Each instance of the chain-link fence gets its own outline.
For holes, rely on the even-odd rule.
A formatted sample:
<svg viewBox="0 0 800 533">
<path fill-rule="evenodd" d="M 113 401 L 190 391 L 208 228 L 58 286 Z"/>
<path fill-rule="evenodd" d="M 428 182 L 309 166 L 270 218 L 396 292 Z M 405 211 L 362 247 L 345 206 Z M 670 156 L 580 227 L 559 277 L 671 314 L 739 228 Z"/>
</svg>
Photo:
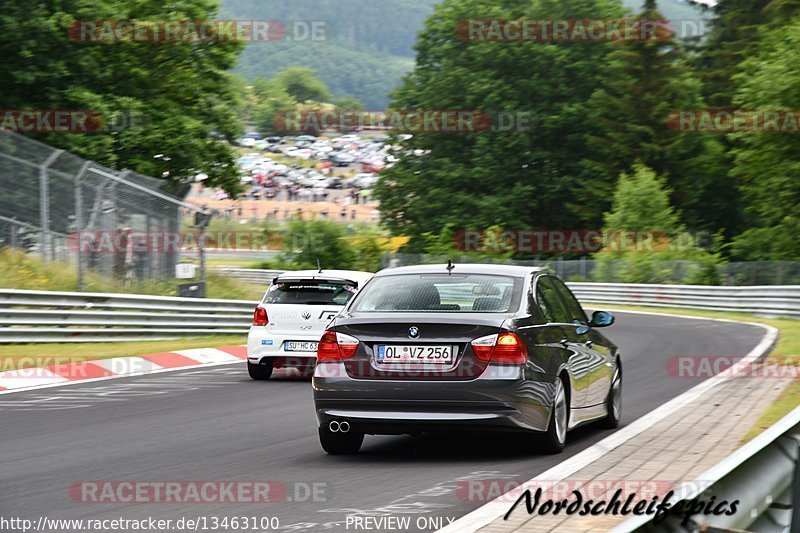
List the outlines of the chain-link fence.
<svg viewBox="0 0 800 533">
<path fill-rule="evenodd" d="M 0 247 L 9 246 L 40 254 L 45 261 L 70 261 L 77 268 L 80 281 L 86 269 L 121 279 L 161 279 L 173 277 L 180 255 L 179 246 L 167 242 L 169 235 L 179 235 L 182 213 L 199 210 L 163 190 L 169 182 L 126 171 L 117 172 L 63 151 L 11 132 L 0 130 Z"/>
<path fill-rule="evenodd" d="M 456 263 L 502 263 L 547 268 L 565 280 L 579 282 L 688 284 L 743 286 L 766 285 L 800 285 L 800 262 L 784 261 L 761 261 L 712 264 L 693 261 L 652 261 L 643 256 L 641 261 L 611 260 L 598 261 L 584 258 L 576 260 L 549 259 L 545 260 L 513 260 L 487 257 L 469 256 L 456 257 L 425 254 L 383 254 L 382 263 L 383 268 L 407 265 L 445 263 L 450 260 Z"/>
</svg>

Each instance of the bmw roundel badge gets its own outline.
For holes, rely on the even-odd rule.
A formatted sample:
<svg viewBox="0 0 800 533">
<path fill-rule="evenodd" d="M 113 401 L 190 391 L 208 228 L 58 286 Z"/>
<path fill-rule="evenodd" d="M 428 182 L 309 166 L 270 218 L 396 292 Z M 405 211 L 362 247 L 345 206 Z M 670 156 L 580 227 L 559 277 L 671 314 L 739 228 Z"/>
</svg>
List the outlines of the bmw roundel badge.
<svg viewBox="0 0 800 533">
<path fill-rule="evenodd" d="M 411 326 L 408 331 L 408 334 L 410 338 L 418 338 L 419 334 L 419 328 L 415 326 Z"/>
</svg>

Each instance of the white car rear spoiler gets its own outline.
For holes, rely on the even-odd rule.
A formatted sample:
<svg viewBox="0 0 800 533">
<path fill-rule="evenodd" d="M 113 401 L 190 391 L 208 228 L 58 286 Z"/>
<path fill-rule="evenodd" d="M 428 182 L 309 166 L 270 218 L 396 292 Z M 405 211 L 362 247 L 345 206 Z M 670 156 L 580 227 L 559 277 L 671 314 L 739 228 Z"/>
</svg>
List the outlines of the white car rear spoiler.
<svg viewBox="0 0 800 533">
<path fill-rule="evenodd" d="M 274 284 L 280 282 L 301 282 L 305 281 L 322 282 L 348 283 L 353 285 L 357 289 L 359 285 L 358 281 L 344 278 L 340 278 L 324 275 L 320 276 L 284 277 L 279 276 L 273 279 L 272 283 Z"/>
</svg>

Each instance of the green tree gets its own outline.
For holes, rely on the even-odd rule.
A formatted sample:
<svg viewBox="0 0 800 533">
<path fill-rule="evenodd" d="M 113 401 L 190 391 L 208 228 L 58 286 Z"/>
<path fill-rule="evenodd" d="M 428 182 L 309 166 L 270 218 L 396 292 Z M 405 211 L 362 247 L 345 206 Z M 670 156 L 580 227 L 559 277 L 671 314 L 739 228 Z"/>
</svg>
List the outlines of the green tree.
<svg viewBox="0 0 800 533">
<path fill-rule="evenodd" d="M 611 211 L 606 213 L 604 217 L 605 222 L 604 229 L 612 231 L 654 231 L 672 235 L 683 229 L 678 215 L 670 203 L 670 192 L 664 179 L 657 176 L 655 171 L 637 162 L 633 167 L 634 173 L 630 175 L 623 173 L 619 178 L 613 198 L 613 206 Z"/>
<path fill-rule="evenodd" d="M 594 42 L 577 43 L 463 41 L 454 30 L 462 21 L 477 18 L 557 18 L 586 19 L 622 17 L 625 12 L 616 0 L 546 0 L 499 2 L 487 0 L 447 0 L 439 5 L 419 36 L 417 65 L 394 95 L 393 109 L 450 110 L 480 110 L 496 120 L 502 115 L 515 119 L 515 127 L 491 129 L 477 133 L 416 132 L 405 144 L 408 149 L 398 163 L 386 171 L 376 190 L 386 226 L 395 234 L 410 235 L 418 242 L 425 233 L 437 233 L 448 224 L 460 229 L 482 230 L 496 224 L 505 228 L 573 228 L 598 227 L 607 204 L 589 209 L 575 202 L 575 190 L 595 184 L 579 182 L 584 171 L 580 161 L 586 157 L 587 120 L 585 103 L 606 73 L 597 65 L 603 65 L 611 48 Z M 519 127 L 519 119 L 526 119 L 525 127 Z"/>
<path fill-rule="evenodd" d="M 256 79 L 253 83 L 252 89 L 254 102 L 252 116 L 252 120 L 259 132 L 272 132 L 279 128 L 281 114 L 295 110 L 298 104 L 297 100 L 288 93 L 284 87 L 275 80 Z"/>
<path fill-rule="evenodd" d="M 354 97 L 340 97 L 334 99 L 333 103 L 338 111 L 350 112 L 357 111 L 362 111 L 364 107 L 360 100 Z"/>
<path fill-rule="evenodd" d="M 460 253 L 457 249 L 452 224 L 447 224 L 439 232 L 425 232 L 422 236 L 423 252 L 432 255 L 446 255 L 453 256 Z M 408 249 L 413 252 L 413 246 Z"/>
<path fill-rule="evenodd" d="M 761 29 L 764 25 L 778 26 L 783 25 L 800 11 L 800 0 L 725 0 L 717 2 L 710 10 L 713 16 L 710 23 L 710 29 L 706 35 L 696 36 L 694 40 L 699 53 L 694 56 L 693 66 L 703 84 L 703 94 L 708 105 L 717 108 L 728 108 L 732 106 L 738 89 L 733 79 L 741 70 L 741 65 L 743 61 L 757 52 L 762 34 Z"/>
<path fill-rule="evenodd" d="M 695 110 L 703 108 L 700 84 L 688 67 L 684 50 L 674 37 L 666 34 L 662 38 L 615 42 L 610 45 L 613 50 L 604 66 L 605 76 L 588 103 L 589 121 L 593 130 L 589 137 L 590 157 L 586 159 L 586 181 L 593 185 L 577 190 L 580 203 L 585 206 L 602 206 L 613 188 L 616 176 L 624 172 L 630 172 L 637 161 L 651 168 L 659 175 L 665 177 L 673 191 L 672 201 L 682 212 L 690 228 L 713 231 L 736 224 L 738 210 L 736 190 L 731 184 L 724 165 L 720 163 L 721 147 L 715 138 L 697 133 L 672 131 L 667 126 L 669 115 L 677 110 Z M 652 21 L 664 21 L 655 0 L 647 0 L 637 18 Z"/>
<path fill-rule="evenodd" d="M 355 250 L 347 243 L 342 225 L 334 222 L 318 220 L 294 220 L 289 223 L 285 236 L 284 247 L 284 258 L 297 268 L 316 268 L 318 262 L 323 269 L 351 269 L 358 259 Z"/>
<path fill-rule="evenodd" d="M 359 227 L 354 236 L 348 238 L 349 245 L 355 253 L 355 258 L 350 268 L 363 271 L 376 272 L 381 269 L 382 263 L 381 261 L 383 253 L 387 251 L 388 247 L 388 243 L 386 239 L 377 228 L 368 226 Z"/>
<path fill-rule="evenodd" d="M 800 222 L 800 144 L 796 133 L 742 133 L 736 135 L 735 161 L 732 172 L 740 181 L 747 208 L 748 229 L 735 239 L 732 250 L 737 258 L 800 260 L 800 242 L 796 237 Z M 742 71 L 736 78 L 739 89 L 734 101 L 739 108 L 753 110 L 800 110 L 800 73 L 796 67 L 800 58 L 800 15 L 784 27 L 764 29 L 760 46 L 756 54 L 743 62 Z"/>
<path fill-rule="evenodd" d="M 139 43 L 92 43 L 71 41 L 69 31 L 78 20 L 142 20 L 201 20 L 217 18 L 217 4 L 209 0 L 175 0 L 168 3 L 107 0 L 55 0 L 33 4 L 20 0 L 4 2 L 0 18 L 0 76 L 3 80 L 3 107 L 7 109 L 87 109 L 96 111 L 108 119 L 115 116 L 136 119 L 95 134 L 37 134 L 40 140 L 104 164 L 157 177 L 167 176 L 174 181 L 181 181 L 203 172 L 209 176 L 207 183 L 236 192 L 239 186 L 238 173 L 231 150 L 209 134 L 216 132 L 230 139 L 240 134 L 240 125 L 237 118 L 237 97 L 229 71 L 242 47 L 241 43 L 209 40 L 201 42 Z"/>
<path fill-rule="evenodd" d="M 621 174 L 615 191 L 612 211 L 605 214 L 604 237 L 606 246 L 594 256 L 598 264 L 593 276 L 599 282 L 718 284 L 716 266 L 720 260 L 718 255 L 701 247 L 695 238 L 686 232 L 678 214 L 670 202 L 670 191 L 664 178 L 658 176 L 652 169 L 638 163 L 633 166 L 633 175 Z M 673 261 L 687 261 L 687 267 L 676 270 Z"/>
<path fill-rule="evenodd" d="M 289 67 L 276 75 L 274 79 L 275 83 L 279 86 L 289 95 L 299 102 L 311 101 L 324 102 L 330 101 L 332 97 L 326 85 L 314 75 L 314 70 L 306 67 Z"/>
<path fill-rule="evenodd" d="M 710 22 L 710 29 L 705 37 L 695 36 L 694 40 L 698 43 L 700 53 L 694 56 L 693 65 L 703 84 L 703 94 L 708 104 L 713 107 L 725 108 L 731 106 L 736 89 L 731 79 L 739 70 L 740 62 L 751 54 L 758 42 L 758 27 L 767 20 L 765 8 L 772 0 L 725 0 L 710 8 L 713 17 Z"/>
</svg>

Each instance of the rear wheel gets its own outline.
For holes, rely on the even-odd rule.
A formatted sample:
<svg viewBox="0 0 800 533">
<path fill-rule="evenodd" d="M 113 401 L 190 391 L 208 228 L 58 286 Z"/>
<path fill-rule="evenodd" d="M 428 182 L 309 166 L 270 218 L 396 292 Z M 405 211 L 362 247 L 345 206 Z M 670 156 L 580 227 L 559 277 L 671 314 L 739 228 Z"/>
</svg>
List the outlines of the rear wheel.
<svg viewBox="0 0 800 533">
<path fill-rule="evenodd" d="M 621 395 L 622 377 L 620 364 L 618 363 L 612 380 L 612 384 L 606 401 L 607 411 L 607 416 L 601 422 L 602 427 L 613 429 L 618 427 L 620 423 L 621 411 Z"/>
<path fill-rule="evenodd" d="M 247 367 L 249 376 L 254 380 L 268 380 L 272 374 L 273 368 L 273 364 L 271 360 L 266 360 L 266 364 L 252 364 L 249 360 L 247 363 Z"/>
<path fill-rule="evenodd" d="M 556 389 L 554 396 L 554 402 L 549 425 L 543 439 L 543 447 L 545 452 L 556 454 L 562 452 L 565 445 L 569 414 L 569 410 L 565 383 L 563 378 L 558 378 L 555 383 Z"/>
<path fill-rule="evenodd" d="M 333 432 L 327 427 L 319 427 L 319 434 L 320 443 L 325 452 L 332 455 L 347 454 L 354 454 L 359 451 L 364 439 L 364 434 L 350 431 L 346 433 L 338 432 Z"/>
</svg>

